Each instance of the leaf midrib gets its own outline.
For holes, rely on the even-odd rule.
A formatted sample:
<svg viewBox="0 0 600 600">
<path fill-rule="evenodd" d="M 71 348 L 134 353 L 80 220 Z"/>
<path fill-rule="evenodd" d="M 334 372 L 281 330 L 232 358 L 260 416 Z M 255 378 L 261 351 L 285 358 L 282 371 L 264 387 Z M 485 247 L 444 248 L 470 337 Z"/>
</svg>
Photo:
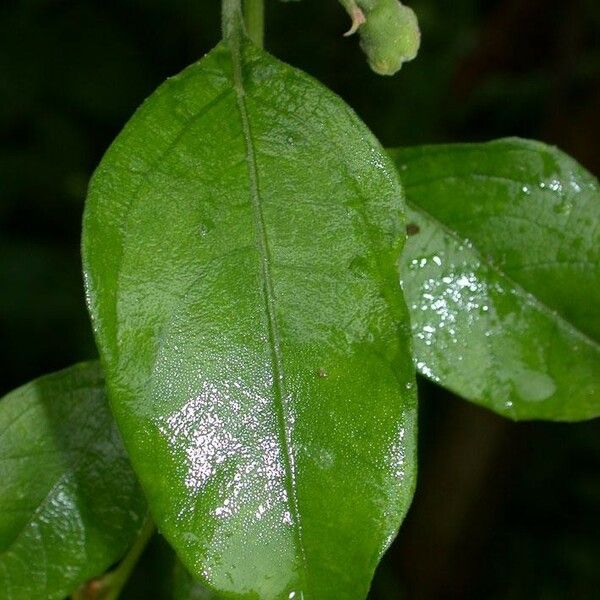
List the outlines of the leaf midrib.
<svg viewBox="0 0 600 600">
<path fill-rule="evenodd" d="M 238 35 L 227 42 L 231 53 L 233 70 L 233 81 L 246 149 L 246 158 L 248 169 L 250 201 L 252 208 L 257 247 L 259 255 L 263 297 L 267 319 L 267 325 L 273 375 L 273 382 L 272 386 L 277 420 L 279 441 L 282 448 L 288 508 L 292 519 L 295 541 L 302 565 L 304 582 L 306 585 L 306 558 L 300 521 L 300 514 L 295 487 L 294 457 L 291 450 L 292 444 L 287 418 L 285 374 L 279 329 L 275 308 L 275 295 L 270 265 L 271 257 L 269 242 L 260 192 L 258 168 L 256 156 L 255 144 L 252 134 L 245 95 L 241 47 L 243 42 Z"/>
</svg>

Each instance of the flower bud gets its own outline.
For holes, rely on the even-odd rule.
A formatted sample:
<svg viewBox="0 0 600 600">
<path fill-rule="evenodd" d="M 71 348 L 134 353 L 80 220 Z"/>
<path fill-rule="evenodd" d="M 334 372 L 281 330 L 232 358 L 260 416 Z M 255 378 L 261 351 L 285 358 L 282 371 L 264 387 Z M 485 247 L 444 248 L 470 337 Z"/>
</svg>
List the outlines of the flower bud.
<svg viewBox="0 0 600 600">
<path fill-rule="evenodd" d="M 356 4 L 364 11 L 365 21 L 358 29 L 361 40 L 361 46 L 367 57 L 370 67 L 377 73 L 381 75 L 392 75 L 399 71 L 403 63 L 416 58 L 420 45 L 420 31 L 416 15 L 412 9 L 404 5 L 398 0 L 356 0 Z"/>
</svg>

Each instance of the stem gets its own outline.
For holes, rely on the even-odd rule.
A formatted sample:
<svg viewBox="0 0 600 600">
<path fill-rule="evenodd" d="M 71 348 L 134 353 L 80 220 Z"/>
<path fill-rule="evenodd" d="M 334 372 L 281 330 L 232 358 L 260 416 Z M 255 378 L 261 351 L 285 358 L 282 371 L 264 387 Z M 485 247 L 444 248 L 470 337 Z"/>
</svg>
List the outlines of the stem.
<svg viewBox="0 0 600 600">
<path fill-rule="evenodd" d="M 108 580 L 107 582 L 109 590 L 103 600 L 116 600 L 120 595 L 134 568 L 155 530 L 155 525 L 149 516 L 133 545 L 125 557 L 114 571 L 107 576 Z"/>
<path fill-rule="evenodd" d="M 223 37 L 225 41 L 232 41 L 239 40 L 240 34 L 244 32 L 244 24 L 242 12 L 242 0 L 222 0 L 222 23 Z"/>
<path fill-rule="evenodd" d="M 264 39 L 264 0 L 245 0 L 244 5 L 244 10 L 242 10 L 242 0 L 222 0 L 222 21 L 223 37 L 225 41 L 239 40 L 242 35 L 247 35 L 257 46 L 262 47 Z"/>
<path fill-rule="evenodd" d="M 264 29 L 265 11 L 264 0 L 245 0 L 244 7 L 244 15 L 247 34 L 254 44 L 262 48 L 264 44 Z"/>
</svg>

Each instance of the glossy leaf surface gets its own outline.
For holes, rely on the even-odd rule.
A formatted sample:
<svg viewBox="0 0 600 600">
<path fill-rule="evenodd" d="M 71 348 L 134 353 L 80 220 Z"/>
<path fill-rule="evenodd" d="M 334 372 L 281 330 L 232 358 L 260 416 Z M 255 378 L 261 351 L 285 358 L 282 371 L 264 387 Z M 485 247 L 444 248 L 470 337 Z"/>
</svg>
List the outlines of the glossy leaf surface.
<svg viewBox="0 0 600 600">
<path fill-rule="evenodd" d="M 100 574 L 122 557 L 141 525 L 146 512 L 145 501 L 124 451 L 121 440 L 109 410 L 100 369 L 98 363 L 86 363 L 39 379 L 7 395 L 0 403 L 0 597 L 4 600 L 49 600 L 63 598 L 85 581 Z"/>
<path fill-rule="evenodd" d="M 89 304 L 106 373 L 113 410 L 159 526 L 190 571 L 225 598 L 336 600 L 365 598 L 376 563 L 394 535 L 411 499 L 414 475 L 415 401 L 408 315 L 398 285 L 397 259 L 403 243 L 402 194 L 395 169 L 370 133 L 343 102 L 306 75 L 283 64 L 245 42 L 223 45 L 162 86 L 140 109 L 111 148 L 94 176 L 86 209 L 83 246 Z"/>
<path fill-rule="evenodd" d="M 518 139 L 508 139 L 489 143 L 400 149 L 391 152 L 403 180 L 409 204 L 408 240 L 403 259 L 403 285 L 412 317 L 416 362 L 419 372 L 465 397 L 514 419 L 580 420 L 600 416 L 600 192 L 597 180 L 564 153 L 542 144 Z"/>
</svg>

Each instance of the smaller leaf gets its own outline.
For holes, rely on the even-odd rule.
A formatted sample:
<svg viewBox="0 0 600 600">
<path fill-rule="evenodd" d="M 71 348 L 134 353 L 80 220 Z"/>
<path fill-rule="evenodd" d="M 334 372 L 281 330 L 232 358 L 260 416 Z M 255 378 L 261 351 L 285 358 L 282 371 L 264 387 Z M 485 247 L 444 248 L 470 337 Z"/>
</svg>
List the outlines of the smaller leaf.
<svg viewBox="0 0 600 600">
<path fill-rule="evenodd" d="M 0 573 L 0 598 L 10 600 L 48 600 L 64 598 L 82 583 L 99 575 L 121 558 L 142 525 L 146 512 L 145 500 L 130 466 L 106 401 L 103 377 L 98 363 L 84 363 L 54 374 L 43 377 L 12 392 L 0 401 Z"/>
<path fill-rule="evenodd" d="M 582 420 L 600 416 L 600 189 L 597 180 L 561 151 L 535 142 L 509 138 L 485 144 L 468 144 L 391 150 L 406 189 L 408 205 L 408 242 L 403 257 L 402 281 L 412 319 L 416 363 L 420 373 L 468 399 L 514 419 Z"/>
</svg>

